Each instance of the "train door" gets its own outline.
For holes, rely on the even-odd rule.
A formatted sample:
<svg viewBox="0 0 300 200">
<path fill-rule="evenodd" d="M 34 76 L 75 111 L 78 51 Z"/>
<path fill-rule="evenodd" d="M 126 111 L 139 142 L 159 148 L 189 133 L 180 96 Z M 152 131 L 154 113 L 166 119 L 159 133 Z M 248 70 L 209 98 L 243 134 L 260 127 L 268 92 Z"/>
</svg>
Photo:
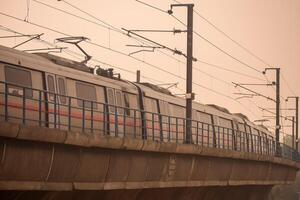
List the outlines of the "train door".
<svg viewBox="0 0 300 200">
<path fill-rule="evenodd" d="M 115 123 L 117 127 L 117 132 L 119 137 L 123 137 L 124 135 L 124 130 L 126 121 L 124 120 L 126 119 L 124 107 L 124 96 L 123 96 L 121 91 L 119 90 L 115 90 L 115 103 L 117 111 L 115 117 Z"/>
<path fill-rule="evenodd" d="M 241 151 L 247 151 L 247 147 L 246 132 L 244 123 L 238 123 L 238 127 L 240 135 L 239 134 L 240 139 L 239 137 L 240 143 L 240 147 Z"/>
<path fill-rule="evenodd" d="M 148 97 L 144 97 L 144 108 L 145 112 L 146 128 L 147 138 L 151 140 L 161 141 L 160 132 L 160 123 L 159 119 L 158 108 L 157 99 L 152 98 Z"/>
<path fill-rule="evenodd" d="M 214 132 L 212 115 L 210 114 L 198 111 L 197 110 L 195 114 L 197 122 L 196 126 L 198 130 L 193 140 L 197 142 L 202 146 L 207 147 L 211 146 L 212 148 L 213 144 Z"/>
<path fill-rule="evenodd" d="M 237 121 L 235 121 L 233 122 L 234 132 L 234 150 L 241 151 L 241 132 L 239 130 L 239 126 Z"/>
<path fill-rule="evenodd" d="M 128 137 L 133 138 L 137 138 L 142 139 L 142 123 L 140 115 L 139 106 L 138 96 L 136 94 L 126 93 L 128 92 L 123 92 L 124 99 L 124 103 L 125 111 L 124 109 L 125 115 L 125 135 Z"/>
<path fill-rule="evenodd" d="M 232 120 L 227 119 L 220 117 L 219 116 L 219 121 L 220 127 L 218 128 L 219 136 L 219 140 L 218 142 L 220 147 L 223 148 L 228 149 L 232 149 L 233 139 L 233 133 L 232 128 L 233 130 L 233 125 Z"/>
<path fill-rule="evenodd" d="M 161 116 L 160 114 L 161 132 L 161 141 L 171 141 L 172 130 L 171 127 L 171 120 L 169 108 L 169 103 L 162 100 L 159 100 L 159 109 Z"/>
<path fill-rule="evenodd" d="M 46 73 L 45 72 L 46 82 L 47 96 L 47 101 L 46 101 L 48 106 L 47 110 L 48 120 L 48 127 L 51 128 L 57 128 L 58 120 L 57 110 L 58 99 L 56 95 L 57 94 L 57 90 L 55 76 L 54 74 Z"/>
<path fill-rule="evenodd" d="M 262 144 L 262 153 L 264 154 L 268 154 L 268 146 L 267 135 L 263 132 L 261 132 Z"/>
<path fill-rule="evenodd" d="M 247 140 L 247 144 L 248 152 L 253 152 L 253 139 L 251 130 L 250 126 L 246 124 L 246 128 Z"/>
<path fill-rule="evenodd" d="M 116 96 L 115 92 L 113 88 L 107 88 L 107 101 L 109 105 L 108 107 L 109 113 L 109 126 L 110 134 L 116 136 L 118 136 L 120 130 L 119 129 L 119 117 L 118 110 L 116 106 Z"/>
<path fill-rule="evenodd" d="M 191 143 L 196 144 L 200 143 L 199 142 L 199 128 L 196 126 L 200 124 L 196 122 L 198 121 L 197 118 L 197 111 L 193 109 L 192 112 L 192 120 L 191 124 L 192 128 L 191 127 L 192 131 L 192 135 L 191 139 L 192 137 L 191 141 L 192 139 Z"/>
<path fill-rule="evenodd" d="M 253 144 L 253 149 L 255 153 L 260 153 L 260 148 L 261 144 L 260 146 L 259 131 L 256 129 L 251 127 L 252 136 Z"/>
<path fill-rule="evenodd" d="M 58 97 L 58 101 L 59 103 L 57 107 L 58 111 L 58 122 L 59 128 L 64 130 L 68 130 L 68 110 L 69 106 L 68 104 L 68 100 L 66 96 L 67 95 L 66 84 L 66 78 L 61 76 L 56 75 L 56 81 Z"/>
<path fill-rule="evenodd" d="M 185 141 L 185 108 L 181 106 L 169 103 L 169 108 L 170 116 L 172 116 L 171 123 L 171 130 L 173 130 L 171 136 L 171 141 L 173 142 L 184 143 Z"/>
</svg>

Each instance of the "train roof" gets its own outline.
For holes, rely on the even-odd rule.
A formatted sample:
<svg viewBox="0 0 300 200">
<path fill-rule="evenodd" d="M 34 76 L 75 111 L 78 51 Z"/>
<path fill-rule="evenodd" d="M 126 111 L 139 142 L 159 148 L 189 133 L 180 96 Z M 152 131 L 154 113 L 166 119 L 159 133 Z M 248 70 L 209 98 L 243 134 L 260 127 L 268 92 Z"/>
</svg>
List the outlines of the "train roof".
<svg viewBox="0 0 300 200">
<path fill-rule="evenodd" d="M 186 103 L 186 101 L 184 98 L 169 94 L 168 92 L 163 92 L 163 93 L 159 90 L 153 88 L 152 84 L 138 83 L 136 83 L 141 89 L 146 97 L 157 98 L 155 99 L 160 99 L 167 102 L 184 107 L 185 107 Z M 208 113 L 219 116 L 225 118 L 232 119 L 232 114 L 225 108 L 215 105 L 205 105 L 199 102 L 194 101 L 193 104 L 193 109 L 203 112 Z"/>
<path fill-rule="evenodd" d="M 48 56 L 47 59 L 45 55 L 28 53 L 0 45 L 0 60 L 5 63 L 12 64 L 18 66 L 22 66 L 27 68 L 45 72 L 55 74 L 74 79 L 79 80 L 93 84 L 105 86 L 113 88 L 120 89 L 133 93 L 137 94 L 138 92 L 136 87 L 131 83 L 127 81 L 123 80 L 122 81 L 104 77 L 104 76 L 95 75 L 87 71 L 82 70 L 78 70 L 78 67 L 84 67 L 74 61 L 72 66 L 69 60 L 64 58 L 52 55 Z M 59 58 L 59 63 L 55 63 L 50 59 Z M 62 65 L 62 63 L 68 63 L 69 66 Z"/>
<path fill-rule="evenodd" d="M 245 120 L 250 121 L 248 117 L 244 114 L 240 113 L 233 113 L 233 115 L 237 116 Z"/>
<path fill-rule="evenodd" d="M 83 63 L 82 63 L 68 59 L 54 55 L 47 53 L 33 53 L 36 55 L 41 56 L 47 59 L 55 64 L 71 68 L 82 71 L 90 73 L 92 68 L 89 67 Z"/>
<path fill-rule="evenodd" d="M 150 88 L 153 90 L 154 90 L 161 93 L 169 95 L 174 96 L 168 89 L 155 85 L 151 83 L 145 82 L 142 82 L 138 84 L 141 84 Z"/>
<path fill-rule="evenodd" d="M 206 104 L 206 106 L 212 107 L 222 112 L 229 114 L 231 114 L 228 109 L 225 108 L 214 104 Z"/>
<path fill-rule="evenodd" d="M 241 113 L 236 113 L 232 114 L 228 109 L 214 104 L 207 104 L 205 105 L 194 101 L 193 104 L 193 109 L 203 112 L 211 114 L 224 118 L 233 120 L 237 122 L 244 123 L 245 123 L 258 130 L 272 136 L 273 134 L 265 126 L 261 126 L 251 122 L 247 116 Z M 159 88 L 153 87 L 153 84 L 137 83 L 135 83 L 139 86 L 146 97 L 149 97 L 163 100 L 167 102 L 185 107 L 186 102 L 184 98 L 172 95 L 170 92 L 162 92 L 162 90 L 159 86 Z"/>
</svg>

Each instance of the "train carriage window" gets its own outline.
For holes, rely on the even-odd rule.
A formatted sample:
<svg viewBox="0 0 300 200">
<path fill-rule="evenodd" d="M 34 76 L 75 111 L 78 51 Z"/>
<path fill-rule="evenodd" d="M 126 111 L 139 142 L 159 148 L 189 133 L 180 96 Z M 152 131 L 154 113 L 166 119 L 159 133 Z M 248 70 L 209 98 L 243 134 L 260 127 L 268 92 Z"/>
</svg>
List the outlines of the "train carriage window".
<svg viewBox="0 0 300 200">
<path fill-rule="evenodd" d="M 220 117 L 219 120 L 221 128 L 222 127 L 232 129 L 233 128 L 232 125 L 232 121 L 231 120 Z"/>
<path fill-rule="evenodd" d="M 170 108 L 170 111 L 172 116 L 176 117 L 180 117 L 185 118 L 185 108 L 181 106 L 169 103 L 171 104 L 169 104 Z"/>
<path fill-rule="evenodd" d="M 50 92 L 49 95 L 49 99 L 50 101 L 54 101 L 55 86 L 54 77 L 51 75 L 47 75 L 47 79 L 48 91 Z"/>
<path fill-rule="evenodd" d="M 158 113 L 158 111 L 157 100 L 153 98 L 148 97 L 144 97 L 144 106 L 146 111 L 153 113 Z"/>
<path fill-rule="evenodd" d="M 124 99 L 125 111 L 127 116 L 133 116 L 135 112 L 136 114 L 137 112 L 133 110 L 129 110 L 131 109 L 139 109 L 138 96 L 136 94 L 126 93 L 124 91 L 123 95 L 124 93 Z M 127 109 L 128 108 L 130 109 Z"/>
<path fill-rule="evenodd" d="M 238 125 L 239 131 L 243 132 L 244 134 L 246 132 L 245 127 L 246 126 L 242 123 L 239 123 Z"/>
<path fill-rule="evenodd" d="M 66 104 L 66 98 L 65 94 L 66 95 L 65 80 L 63 78 L 59 77 L 58 80 L 58 84 L 59 94 L 64 96 L 59 96 L 60 102 L 60 103 L 65 104 Z"/>
<path fill-rule="evenodd" d="M 5 66 L 5 79 L 7 83 L 11 83 L 16 85 L 8 85 L 8 93 L 11 94 L 18 96 L 23 96 L 24 91 L 22 87 L 15 86 L 17 85 L 25 87 L 29 87 L 27 88 L 25 88 L 25 96 L 29 98 L 30 98 L 33 96 L 33 92 L 31 89 L 27 89 L 32 87 L 32 82 L 31 75 L 30 71 L 27 71 L 27 70 L 12 68 L 14 67 Z"/>
<path fill-rule="evenodd" d="M 248 125 L 246 125 L 246 133 L 250 133 L 249 134 L 251 133 L 250 126 Z"/>
<path fill-rule="evenodd" d="M 92 108 L 92 104 L 91 101 L 95 101 L 96 103 L 97 99 L 96 94 L 96 90 L 95 86 L 88 84 L 80 82 L 76 82 L 76 89 L 77 97 L 81 99 L 78 100 L 77 99 L 78 105 L 78 106 L 83 107 L 83 100 L 79 100 L 82 99 L 86 100 L 88 100 L 84 102 L 85 108 Z M 97 104 L 95 103 L 93 103 L 93 109 L 97 109 Z"/>
<path fill-rule="evenodd" d="M 207 124 L 212 124 L 212 115 L 210 114 L 198 111 L 197 112 L 197 117 L 198 119 L 196 120 Z"/>
<path fill-rule="evenodd" d="M 111 113 L 115 113 L 115 106 L 114 108 L 115 103 L 114 90 L 112 88 L 108 88 L 107 90 L 108 104 L 113 105 L 109 107 L 109 112 Z"/>
<path fill-rule="evenodd" d="M 252 127 L 251 126 L 252 134 L 258 136 L 259 136 L 259 131 L 256 129 Z"/>
<path fill-rule="evenodd" d="M 116 105 L 119 107 L 123 107 L 123 102 L 122 95 L 121 91 L 117 90 L 115 91 L 116 93 L 115 92 L 116 100 Z M 118 114 L 122 115 L 124 112 L 123 108 L 117 108 Z"/>
<path fill-rule="evenodd" d="M 128 116 L 130 116 L 130 110 L 129 97 L 127 93 L 123 93 L 124 95 L 124 100 L 125 114 Z"/>
</svg>

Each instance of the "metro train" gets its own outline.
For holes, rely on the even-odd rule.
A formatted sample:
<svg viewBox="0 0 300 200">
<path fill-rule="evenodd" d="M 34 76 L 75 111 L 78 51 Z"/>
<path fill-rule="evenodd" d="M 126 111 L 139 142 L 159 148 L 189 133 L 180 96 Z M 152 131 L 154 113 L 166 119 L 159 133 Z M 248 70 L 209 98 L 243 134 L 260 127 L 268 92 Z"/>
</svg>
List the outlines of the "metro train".
<svg viewBox="0 0 300 200">
<path fill-rule="evenodd" d="M 149 83 L 133 83 L 114 76 L 113 71 L 100 68 L 89 68 L 85 64 L 47 53 L 28 53 L 5 47 L 0 45 L 0 121 L 5 121 L 30 125 L 35 125 L 72 131 L 81 131 L 92 134 L 114 135 L 120 137 L 132 137 L 163 142 L 170 142 L 185 143 L 185 99 L 174 95 L 165 89 Z M 192 143 L 208 147 L 214 147 L 265 154 L 275 154 L 274 145 L 275 141 L 272 133 L 264 126 L 253 124 L 244 114 L 232 114 L 225 108 L 215 105 L 206 105 L 193 101 Z"/>
</svg>

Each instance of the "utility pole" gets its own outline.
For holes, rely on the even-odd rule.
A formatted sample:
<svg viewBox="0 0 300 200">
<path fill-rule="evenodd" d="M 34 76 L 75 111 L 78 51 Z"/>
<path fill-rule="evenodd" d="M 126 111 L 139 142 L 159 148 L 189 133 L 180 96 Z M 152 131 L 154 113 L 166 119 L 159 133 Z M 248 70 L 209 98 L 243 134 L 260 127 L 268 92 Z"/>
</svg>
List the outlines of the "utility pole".
<svg viewBox="0 0 300 200">
<path fill-rule="evenodd" d="M 280 121 L 280 68 L 265 68 L 265 71 L 262 73 L 265 74 L 267 70 L 275 70 L 276 72 L 276 84 L 275 82 L 276 88 L 276 127 L 275 131 L 276 145 L 276 154 L 278 157 L 281 153 L 280 146 L 280 128 L 281 130 Z"/>
<path fill-rule="evenodd" d="M 171 10 L 168 11 L 169 15 L 173 13 L 172 8 L 175 7 L 187 7 L 187 52 L 186 56 L 187 60 L 186 79 L 186 126 L 185 132 L 186 130 L 185 139 L 185 143 L 191 143 L 192 141 L 192 102 L 194 98 L 194 94 L 192 91 L 192 72 L 193 52 L 193 10 L 194 4 L 172 4 L 171 6 Z"/>
<path fill-rule="evenodd" d="M 293 115 L 292 120 L 292 147 L 294 150 L 295 146 L 295 124 L 294 126 L 295 121 L 295 117 Z"/>
<path fill-rule="evenodd" d="M 299 108 L 298 105 L 299 101 L 299 97 L 297 96 L 289 96 L 291 97 L 287 97 L 286 101 L 288 101 L 288 99 L 293 98 L 295 99 L 295 105 L 296 103 L 295 107 L 296 113 L 295 112 L 296 117 L 295 115 L 296 121 L 296 135 L 295 139 L 296 138 L 295 142 L 296 142 L 295 144 L 297 152 L 298 152 L 298 124 L 299 126 L 298 115 L 299 114 L 298 111 L 299 111 L 298 108 Z"/>
</svg>

